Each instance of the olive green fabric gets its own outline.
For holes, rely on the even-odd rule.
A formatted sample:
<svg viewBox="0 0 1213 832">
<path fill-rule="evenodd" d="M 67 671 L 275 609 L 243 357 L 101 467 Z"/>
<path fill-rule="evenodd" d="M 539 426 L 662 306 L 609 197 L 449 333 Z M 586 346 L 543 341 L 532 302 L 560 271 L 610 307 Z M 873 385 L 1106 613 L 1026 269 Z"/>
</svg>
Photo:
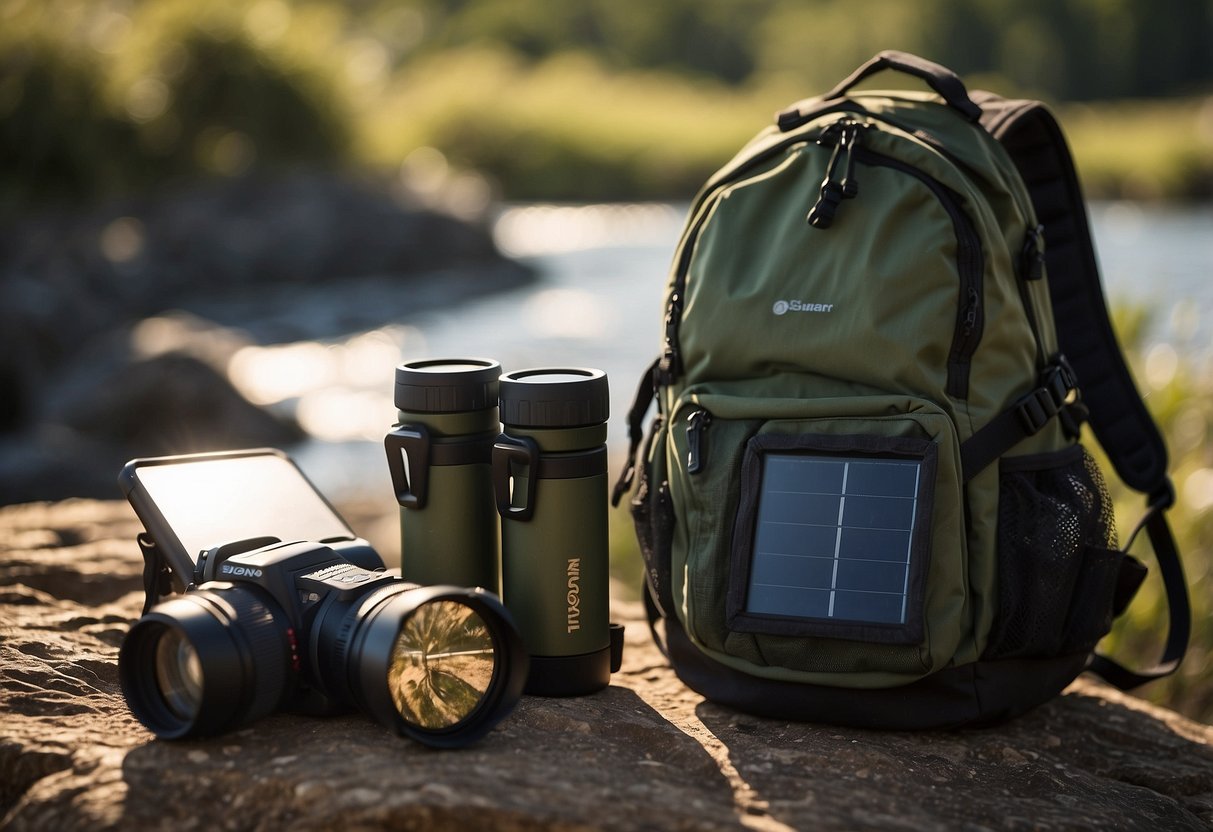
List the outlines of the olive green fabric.
<svg viewBox="0 0 1213 832">
<path fill-rule="evenodd" d="M 667 476 L 675 515 L 670 560 L 674 609 L 691 642 L 716 661 L 755 676 L 839 687 L 876 688 L 902 685 L 949 666 L 975 662 L 984 650 L 997 610 L 997 531 L 999 480 L 996 464 L 964 481 L 960 445 L 1038 384 L 1042 367 L 1058 351 L 1046 284 L 1018 274 L 1021 249 L 1038 223 L 1023 184 L 1002 147 L 983 129 L 956 114 L 932 95 L 866 92 L 830 102 L 801 102 L 802 113 L 821 112 L 790 132 L 767 128 L 709 182 L 696 200 L 674 260 L 663 310 L 677 309 L 674 342 L 680 365 L 657 391 L 664 418 L 647 464 Z M 730 629 L 725 609 L 744 448 L 749 437 L 763 434 L 907 436 L 933 442 L 937 451 L 922 613 L 923 637 L 918 644 L 867 643 L 856 639 L 758 634 Z M 835 152 L 827 138 L 842 120 L 857 122 L 862 132 L 852 170 L 859 193 L 842 201 L 828 229 L 807 223 Z M 965 284 L 960 226 L 970 227 L 978 257 L 979 331 L 971 344 L 963 396 L 949 379 L 964 311 L 974 300 Z M 1056 451 L 1072 443 L 1055 420 L 1011 451 L 1016 456 Z M 688 415 L 706 409 L 713 419 L 701 435 L 698 473 L 688 472 Z"/>
</svg>

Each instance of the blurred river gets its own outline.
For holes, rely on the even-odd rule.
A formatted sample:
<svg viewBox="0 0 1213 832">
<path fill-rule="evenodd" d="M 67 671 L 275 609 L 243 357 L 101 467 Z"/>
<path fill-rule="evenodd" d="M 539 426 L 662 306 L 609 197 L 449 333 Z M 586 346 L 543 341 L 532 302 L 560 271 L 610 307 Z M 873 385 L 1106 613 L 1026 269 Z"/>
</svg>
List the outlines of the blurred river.
<svg viewBox="0 0 1213 832">
<path fill-rule="evenodd" d="M 523 289 L 482 297 L 338 341 L 245 348 L 231 363 L 232 382 L 257 403 L 290 408 L 314 439 L 293 452 L 302 467 L 324 492 L 337 500 L 368 499 L 393 504 L 380 440 L 396 416 L 392 400 L 394 366 L 401 361 L 432 356 L 484 356 L 498 359 L 506 370 L 545 365 L 591 366 L 606 370 L 612 389 L 611 445 L 617 452 L 627 443 L 624 417 L 640 375 L 658 349 L 665 277 L 686 206 L 646 205 L 518 206 L 504 208 L 493 229 L 501 250 L 538 268 L 540 279 Z M 1208 279 L 1213 258 L 1213 206 L 1161 207 L 1122 203 L 1092 204 L 1091 215 L 1109 302 L 1143 304 L 1153 312 L 1144 343 L 1143 388 L 1161 388 L 1175 375 L 1181 355 L 1206 373 L 1213 368 L 1213 286 Z"/>
</svg>

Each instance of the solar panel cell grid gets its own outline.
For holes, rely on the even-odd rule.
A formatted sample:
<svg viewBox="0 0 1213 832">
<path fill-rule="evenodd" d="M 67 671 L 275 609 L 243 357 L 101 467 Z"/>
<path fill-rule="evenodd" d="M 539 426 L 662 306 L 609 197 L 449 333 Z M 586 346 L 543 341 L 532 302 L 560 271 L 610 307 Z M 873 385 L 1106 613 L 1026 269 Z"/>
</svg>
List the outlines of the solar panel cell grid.
<svg viewBox="0 0 1213 832">
<path fill-rule="evenodd" d="M 800 618 L 821 618 L 864 623 L 895 624 L 905 623 L 913 535 L 917 516 L 921 462 L 911 460 L 768 453 L 764 459 L 746 609 L 750 613 Z"/>
</svg>

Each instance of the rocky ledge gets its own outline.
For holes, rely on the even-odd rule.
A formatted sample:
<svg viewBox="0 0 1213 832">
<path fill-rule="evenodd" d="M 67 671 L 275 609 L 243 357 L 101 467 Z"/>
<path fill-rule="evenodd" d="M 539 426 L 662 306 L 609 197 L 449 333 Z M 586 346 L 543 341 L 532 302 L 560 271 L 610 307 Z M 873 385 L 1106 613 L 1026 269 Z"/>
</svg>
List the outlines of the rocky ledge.
<svg viewBox="0 0 1213 832">
<path fill-rule="evenodd" d="M 139 525 L 123 502 L 72 501 L 0 508 L 0 826 L 13 829 L 427 829 L 914 829 L 1206 829 L 1213 825 L 1213 729 L 1082 679 L 1057 700 L 1000 728 L 954 733 L 883 733 L 758 719 L 707 703 L 680 684 L 651 643 L 638 604 L 615 603 L 614 614 L 628 625 L 625 662 L 610 688 L 594 696 L 562 700 L 526 698 L 504 723 L 472 749 L 439 753 L 397 738 L 359 715 L 322 719 L 277 715 L 217 740 L 173 743 L 154 740 L 126 711 L 115 674 L 117 648 L 141 605 L 141 561 L 134 540 Z"/>
</svg>

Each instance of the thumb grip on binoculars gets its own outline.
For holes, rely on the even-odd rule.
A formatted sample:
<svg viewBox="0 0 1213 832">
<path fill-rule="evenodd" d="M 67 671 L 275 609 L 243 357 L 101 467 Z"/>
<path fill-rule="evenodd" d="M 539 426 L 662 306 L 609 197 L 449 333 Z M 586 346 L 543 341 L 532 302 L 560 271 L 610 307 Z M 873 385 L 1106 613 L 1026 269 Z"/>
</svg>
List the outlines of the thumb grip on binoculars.
<svg viewBox="0 0 1213 832">
<path fill-rule="evenodd" d="M 429 433 L 423 425 L 400 425 L 385 436 L 384 443 L 394 491 L 399 504 L 405 508 L 420 509 L 425 508 L 427 489 L 431 442 Z M 409 460 L 407 470 L 405 464 L 405 454 Z"/>
<path fill-rule="evenodd" d="M 493 446 L 492 461 L 492 476 L 495 499 L 498 512 L 503 518 L 526 521 L 533 516 L 536 485 L 538 477 L 539 447 L 531 437 L 509 437 L 503 434 Z M 515 505 L 515 495 L 510 483 L 517 484 L 516 470 L 525 471 L 525 501 L 520 505 Z"/>
</svg>

